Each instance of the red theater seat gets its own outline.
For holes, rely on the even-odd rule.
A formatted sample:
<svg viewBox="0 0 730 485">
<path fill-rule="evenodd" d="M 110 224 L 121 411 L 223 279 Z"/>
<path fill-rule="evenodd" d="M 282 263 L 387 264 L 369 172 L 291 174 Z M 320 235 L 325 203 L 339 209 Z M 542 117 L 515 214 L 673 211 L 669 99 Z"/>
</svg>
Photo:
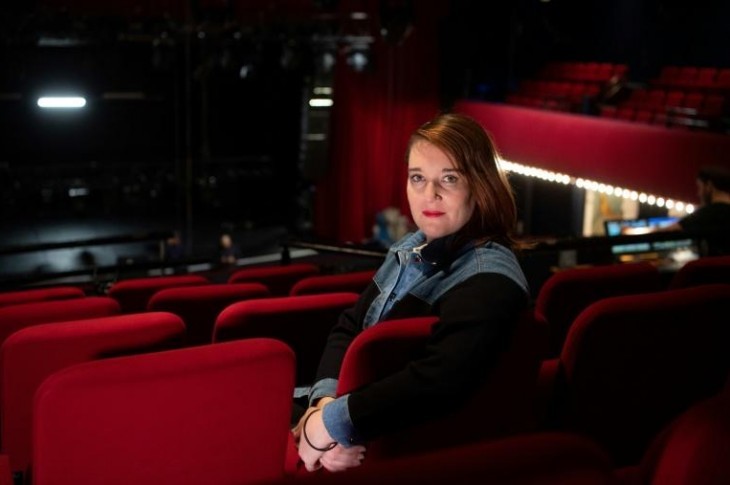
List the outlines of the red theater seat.
<svg viewBox="0 0 730 485">
<path fill-rule="evenodd" d="M 149 300 L 157 291 L 167 288 L 187 286 L 197 286 L 210 283 L 205 277 L 198 275 L 181 275 L 177 276 L 169 276 L 138 278 L 123 280 L 117 282 L 112 285 L 108 292 L 109 296 L 119 301 L 123 313 L 133 313 L 145 311 Z"/>
<path fill-rule="evenodd" d="M 350 273 L 327 275 L 313 276 L 302 279 L 293 286 L 290 292 L 290 296 L 294 296 L 338 292 L 345 292 L 362 293 L 371 282 L 377 270 L 368 270 Z"/>
<path fill-rule="evenodd" d="M 184 332 L 184 326 L 179 317 L 168 313 L 147 313 L 131 315 L 123 315 L 33 326 L 20 330 L 12 335 L 4 342 L 0 351 L 0 409 L 2 413 L 2 452 L 10 455 L 12 471 L 25 472 L 30 462 L 31 448 L 31 412 L 34 393 L 44 379 L 60 369 L 79 363 L 115 355 L 148 351 L 178 344 Z"/>
<path fill-rule="evenodd" d="M 589 305 L 603 298 L 615 296 L 658 291 L 662 288 L 661 278 L 657 268 L 649 263 L 642 262 L 569 269 L 553 274 L 539 289 L 535 302 L 535 313 L 547 323 L 549 330 L 549 356 L 554 357 L 559 355 L 568 332 L 575 318 Z"/>
<path fill-rule="evenodd" d="M 68 300 L 50 301 L 31 303 L 27 303 L 0 308 L 0 345 L 13 333 L 23 328 L 38 324 L 100 317 L 118 314 L 120 310 L 118 302 L 112 298 L 104 297 L 85 297 Z"/>
<path fill-rule="evenodd" d="M 685 95 L 684 91 L 676 90 L 672 90 L 667 92 L 666 98 L 665 100 L 665 104 L 667 108 L 676 108 L 681 107 L 684 100 Z"/>
<path fill-rule="evenodd" d="M 718 283 L 723 284 L 730 284 L 730 256 L 716 256 L 714 257 L 704 257 L 689 262 L 682 266 L 672 278 L 668 287 L 675 289 L 701 285 Z"/>
<path fill-rule="evenodd" d="M 680 75 L 680 66 L 665 66 L 661 68 L 657 84 L 668 86 L 676 86 Z"/>
<path fill-rule="evenodd" d="M 694 405 L 675 420 L 658 435 L 633 474 L 633 481 L 629 482 L 656 485 L 722 485 L 727 483 L 730 476 L 730 461 L 727 456 L 730 449 L 730 396 L 725 392 Z"/>
<path fill-rule="evenodd" d="M 303 278 L 319 274 L 319 267 L 313 264 L 303 263 L 286 265 L 246 268 L 235 271 L 229 278 L 228 283 L 258 282 L 266 285 L 273 296 L 287 296 L 295 283 Z"/>
<path fill-rule="evenodd" d="M 698 111 L 703 105 L 705 101 L 706 94 L 701 92 L 689 92 L 684 99 L 682 106 L 689 109 Z"/>
<path fill-rule="evenodd" d="M 552 424 L 560 429 L 578 432 L 595 440 L 609 451 L 619 466 L 637 464 L 651 440 L 672 420 L 700 400 L 718 393 L 726 381 L 730 367 L 730 355 L 727 351 L 730 334 L 727 315 L 727 303 L 730 299 L 730 285 L 705 285 L 691 288 L 607 298 L 591 305 L 579 315 L 570 330 L 562 352 L 555 366 Z"/>
<path fill-rule="evenodd" d="M 371 462 L 368 451 L 363 466 L 338 473 L 315 472 L 275 482 L 281 484 L 344 484 L 353 485 L 364 484 L 397 485 L 414 484 L 425 485 L 459 484 L 518 485 L 607 485 L 616 483 L 609 458 L 594 442 L 576 435 L 556 433 L 540 433 L 505 438 L 389 460 Z"/>
<path fill-rule="evenodd" d="M 147 311 L 164 311 L 176 314 L 184 321 L 186 329 L 185 346 L 211 343 L 215 321 L 220 312 L 233 303 L 254 298 L 263 298 L 270 295 L 267 287 L 259 283 L 241 283 L 239 284 L 213 284 L 201 286 L 189 286 L 163 289 L 154 294 L 149 301 L 147 307 Z"/>
<path fill-rule="evenodd" d="M 34 485 L 75 485 L 93 483 L 110 485 L 207 484 L 250 484 L 282 478 L 291 411 L 295 362 L 293 352 L 283 343 L 268 339 L 251 339 L 242 341 L 102 360 L 75 365 L 53 374 L 38 389 L 34 405 L 32 475 Z"/>
<path fill-rule="evenodd" d="M 446 447 L 533 430 L 536 426 L 535 399 L 540 356 L 544 349 L 544 329 L 534 320 L 532 311 L 525 310 L 520 317 L 508 348 L 498 358 L 494 368 L 489 371 L 478 391 L 457 411 L 429 422 L 388 435 L 368 444 L 368 458 L 388 458 Z M 339 376 L 337 393 L 341 395 L 401 370 L 411 360 L 421 353 L 431 334 L 431 328 L 437 320 L 434 316 L 382 322 L 362 332 L 347 350 Z"/>
<path fill-rule="evenodd" d="M 313 380 L 330 331 L 343 311 L 355 305 L 359 295 L 352 293 L 331 293 L 325 294 L 248 300 L 231 305 L 221 312 L 215 323 L 213 341 L 218 342 L 257 337 L 275 338 L 287 343 L 294 351 L 297 358 L 297 385 L 310 385 Z"/>
<path fill-rule="evenodd" d="M 715 81 L 715 86 L 720 89 L 730 89 L 730 68 L 723 68 L 719 70 L 717 77 Z"/>
<path fill-rule="evenodd" d="M 699 69 L 695 84 L 698 88 L 707 89 L 715 88 L 715 84 L 718 73 L 718 69 L 714 67 L 705 67 Z"/>
<path fill-rule="evenodd" d="M 725 98 L 723 95 L 709 94 L 705 99 L 701 109 L 700 114 L 707 117 L 714 118 L 721 116 L 725 110 Z"/>
<path fill-rule="evenodd" d="M 677 77 L 674 84 L 683 87 L 689 87 L 696 86 L 698 77 L 698 68 L 694 66 L 682 66 L 679 70 Z"/>
<path fill-rule="evenodd" d="M 85 293 L 79 287 L 61 286 L 56 287 L 44 288 L 4 292 L 0 293 L 0 307 L 4 307 L 10 305 L 34 302 L 54 300 L 61 300 L 84 297 Z"/>
</svg>

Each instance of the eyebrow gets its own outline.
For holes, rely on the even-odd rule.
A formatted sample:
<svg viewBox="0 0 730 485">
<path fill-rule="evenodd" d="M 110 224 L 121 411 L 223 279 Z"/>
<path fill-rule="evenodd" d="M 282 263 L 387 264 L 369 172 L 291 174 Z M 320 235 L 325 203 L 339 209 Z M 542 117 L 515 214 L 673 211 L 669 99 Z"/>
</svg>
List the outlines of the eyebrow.
<svg viewBox="0 0 730 485">
<path fill-rule="evenodd" d="M 454 168 L 444 168 L 446 169 L 442 169 L 442 173 L 462 173 L 462 171 L 458 169 Z M 408 168 L 408 172 L 417 172 L 422 171 L 422 169 L 418 167 L 413 167 L 415 168 Z"/>
</svg>

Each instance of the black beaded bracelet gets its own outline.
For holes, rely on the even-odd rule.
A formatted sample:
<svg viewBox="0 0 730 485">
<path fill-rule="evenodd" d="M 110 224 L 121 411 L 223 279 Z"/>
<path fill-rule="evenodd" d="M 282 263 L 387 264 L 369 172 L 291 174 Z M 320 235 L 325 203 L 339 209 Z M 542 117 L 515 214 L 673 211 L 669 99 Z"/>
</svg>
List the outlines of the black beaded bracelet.
<svg viewBox="0 0 730 485">
<path fill-rule="evenodd" d="M 324 452 L 332 450 L 336 445 L 337 447 L 337 442 L 333 442 L 325 447 L 321 448 L 314 445 L 309 439 L 306 432 L 306 426 L 309 419 L 313 414 L 322 410 L 320 409 L 316 409 L 309 414 L 308 414 L 304 421 L 302 428 L 302 434 L 306 442 L 309 446 L 315 450 L 319 451 Z"/>
</svg>

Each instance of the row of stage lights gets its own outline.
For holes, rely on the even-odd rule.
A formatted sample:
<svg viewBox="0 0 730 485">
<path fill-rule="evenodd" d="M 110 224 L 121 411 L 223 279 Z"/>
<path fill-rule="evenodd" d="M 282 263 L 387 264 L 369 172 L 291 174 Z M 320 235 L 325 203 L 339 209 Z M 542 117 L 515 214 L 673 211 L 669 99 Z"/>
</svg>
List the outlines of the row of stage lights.
<svg viewBox="0 0 730 485">
<path fill-rule="evenodd" d="M 627 199 L 652 206 L 674 210 L 678 212 L 693 213 L 695 208 L 692 204 L 646 193 L 606 184 L 583 178 L 578 178 L 563 174 L 500 159 L 500 165 L 503 170 L 525 176 L 565 185 L 573 185 L 581 189 L 588 190 Z"/>
</svg>

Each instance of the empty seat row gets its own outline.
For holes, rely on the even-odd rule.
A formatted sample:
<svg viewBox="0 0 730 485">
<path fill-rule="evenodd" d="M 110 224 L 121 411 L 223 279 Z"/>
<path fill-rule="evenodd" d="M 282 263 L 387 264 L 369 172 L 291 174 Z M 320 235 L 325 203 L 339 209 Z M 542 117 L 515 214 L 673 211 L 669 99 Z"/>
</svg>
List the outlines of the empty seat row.
<svg viewBox="0 0 730 485">
<path fill-rule="evenodd" d="M 694 115 L 684 114 L 680 111 L 660 109 L 661 110 L 641 109 L 629 105 L 616 107 L 610 106 L 601 106 L 600 111 L 601 117 L 633 122 L 638 122 L 670 128 L 708 130 L 714 129 L 718 122 Z"/>
<path fill-rule="evenodd" d="M 704 89 L 709 90 L 730 90 L 730 68 L 705 67 L 693 66 L 681 66 L 671 65 L 662 67 L 657 78 L 651 81 L 651 85 L 680 88 Z"/>
<path fill-rule="evenodd" d="M 239 269 L 230 275 L 227 284 L 256 284 L 263 285 L 270 296 L 302 295 L 317 293 L 351 291 L 362 292 L 371 280 L 376 271 L 368 270 L 339 274 L 321 274 L 318 266 L 306 263 L 265 266 Z M 173 276 L 150 277 L 129 279 L 116 282 L 109 288 L 108 295 L 120 302 L 122 313 L 131 313 L 145 311 L 152 296 L 159 291 L 168 288 L 198 286 L 213 284 L 203 275 L 177 275 Z M 229 290 L 231 298 L 235 297 L 236 290 Z M 210 290 L 211 292 L 226 291 L 222 290 Z M 247 288 L 241 285 L 240 289 Z"/>
<path fill-rule="evenodd" d="M 613 79 L 623 79 L 626 75 L 628 71 L 628 66 L 624 64 L 618 64 L 603 62 L 551 62 L 546 65 L 539 74 L 539 77 L 545 79 L 599 82 L 604 83 Z"/>
<path fill-rule="evenodd" d="M 723 94 L 710 94 L 694 91 L 666 90 L 658 88 L 650 89 L 636 89 L 631 92 L 629 99 L 618 106 L 629 106 L 646 110 L 674 111 L 681 113 L 709 117 L 716 117 L 721 115 L 725 109 L 726 100 Z"/>
<path fill-rule="evenodd" d="M 31 289 L 12 291 L 0 292 L 0 308 L 10 305 L 35 302 L 43 301 L 79 298 L 86 296 L 83 290 L 77 287 L 69 286 L 55 286 L 55 287 Z"/>
<path fill-rule="evenodd" d="M 535 299 L 534 310 L 537 318 L 547 325 L 549 337 L 548 349 L 549 357 L 557 357 L 562 349 L 569 330 L 577 316 L 590 305 L 602 299 L 611 297 L 658 292 L 666 288 L 673 289 L 685 288 L 707 284 L 730 284 L 730 256 L 717 256 L 700 258 L 686 263 L 673 275 L 667 284 L 656 266 L 648 262 L 641 262 L 568 269 L 552 274 L 540 288 Z"/>
</svg>

